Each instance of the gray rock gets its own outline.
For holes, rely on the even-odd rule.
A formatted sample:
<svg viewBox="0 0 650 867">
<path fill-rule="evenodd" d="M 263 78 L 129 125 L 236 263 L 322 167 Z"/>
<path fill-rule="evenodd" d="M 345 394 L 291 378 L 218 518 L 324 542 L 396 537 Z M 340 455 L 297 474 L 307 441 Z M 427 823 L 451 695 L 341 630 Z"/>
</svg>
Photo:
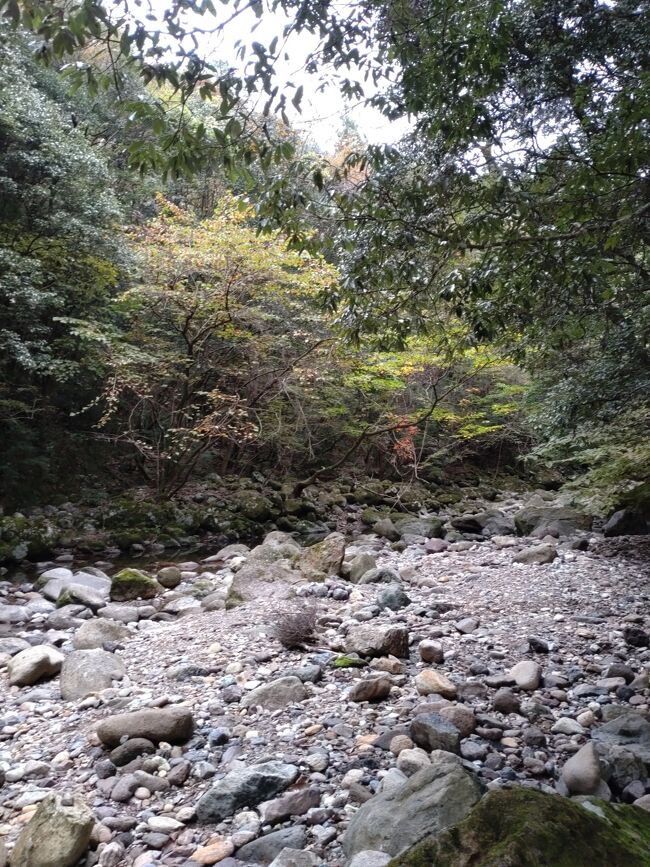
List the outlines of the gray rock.
<svg viewBox="0 0 650 867">
<path fill-rule="evenodd" d="M 0 623 L 9 624 L 17 624 L 27 622 L 30 618 L 29 611 L 26 606 L 10 605 L 0 605 Z"/>
<path fill-rule="evenodd" d="M 156 576 L 157 582 L 167 589 L 172 589 L 178 586 L 181 582 L 181 570 L 175 566 L 168 566 L 160 569 Z"/>
<path fill-rule="evenodd" d="M 276 679 L 267 684 L 263 684 L 244 695 L 240 702 L 243 707 L 259 706 L 269 710 L 275 710 L 283 708 L 290 704 L 302 702 L 307 696 L 307 692 L 301 680 L 296 677 L 290 676 Z"/>
<path fill-rule="evenodd" d="M 23 639 L 18 637 L 4 637 L 0 639 L 0 654 L 5 654 L 10 656 L 14 656 L 24 650 L 28 649 L 31 645 Z"/>
<path fill-rule="evenodd" d="M 63 588 L 57 600 L 57 606 L 62 607 L 69 604 L 77 604 L 96 612 L 105 606 L 107 602 L 106 596 L 99 592 L 82 584 L 70 583 Z"/>
<path fill-rule="evenodd" d="M 276 824 L 284 821 L 292 816 L 303 815 L 310 809 L 318 807 L 320 803 L 320 791 L 315 787 L 311 787 L 289 792 L 276 799 L 261 804 L 258 809 L 264 824 Z"/>
<path fill-rule="evenodd" d="M 580 795 L 592 795 L 599 791 L 601 780 L 601 768 L 598 753 L 593 742 L 589 742 L 567 761 L 562 769 L 561 779 L 571 794 Z"/>
<path fill-rule="evenodd" d="M 376 560 L 374 556 L 368 553 L 363 552 L 354 557 L 347 566 L 344 563 L 344 570 L 349 581 L 356 584 L 366 572 L 376 568 Z"/>
<path fill-rule="evenodd" d="M 513 562 L 518 563 L 532 565 L 543 565 L 551 562 L 558 557 L 557 551 L 553 545 L 547 544 L 543 544 L 526 548 L 513 556 Z"/>
<path fill-rule="evenodd" d="M 285 848 L 302 850 L 307 840 L 306 833 L 303 827 L 298 826 L 284 829 L 267 834 L 246 844 L 236 851 L 236 856 L 239 862 L 251 862 L 255 864 L 269 865 Z"/>
<path fill-rule="evenodd" d="M 395 790 L 375 796 L 363 805 L 353 817 L 343 839 L 343 848 L 348 858 L 366 850 L 381 851 L 395 856 L 414 844 L 426 834 L 435 834 L 462 821 L 481 797 L 481 788 L 477 779 L 463 767 L 461 759 L 449 753 L 436 750 L 431 756 L 431 766 L 416 773 L 404 784 Z"/>
<path fill-rule="evenodd" d="M 409 732 L 411 738 L 416 745 L 428 751 L 444 751 L 448 753 L 458 753 L 460 745 L 460 733 L 456 726 L 446 720 L 437 713 L 426 713 L 417 715 L 412 721 Z"/>
<path fill-rule="evenodd" d="M 390 541 L 398 541 L 401 536 L 392 520 L 389 518 L 383 518 L 375 523 L 372 528 L 377 535 Z"/>
<path fill-rule="evenodd" d="M 320 858 L 313 852 L 286 847 L 277 855 L 271 863 L 270 867 L 318 867 L 322 863 Z"/>
<path fill-rule="evenodd" d="M 64 570 L 70 574 L 63 577 L 56 577 L 48 580 L 42 588 L 42 592 L 44 596 L 54 602 L 58 600 L 62 591 L 73 584 L 79 587 L 83 587 L 98 594 L 106 599 L 110 590 L 110 582 L 107 578 L 86 572 L 79 572 L 73 575 L 69 570 Z M 41 579 L 45 578 L 49 573 L 44 573 Z"/>
<path fill-rule="evenodd" d="M 540 684 L 542 670 L 539 664 L 530 660 L 523 660 L 511 668 L 509 673 L 519 688 L 528 691 L 532 691 L 538 688 Z"/>
<path fill-rule="evenodd" d="M 155 749 L 154 745 L 149 739 L 137 737 L 129 739 L 112 750 L 110 757 L 112 763 L 116 766 L 120 767 L 127 764 L 137 757 L 142 755 L 154 753 Z"/>
<path fill-rule="evenodd" d="M 380 583 L 395 584 L 399 583 L 399 574 L 394 570 L 387 567 L 378 567 L 365 572 L 361 577 L 357 583 L 361 584 Z"/>
<path fill-rule="evenodd" d="M 246 806 L 252 807 L 277 795 L 293 784 L 299 775 L 298 768 L 293 765 L 272 761 L 231 771 L 200 798 L 196 809 L 197 819 L 200 824 L 210 824 L 220 822 Z"/>
<path fill-rule="evenodd" d="M 492 704 L 494 710 L 504 714 L 519 713 L 521 704 L 519 698 L 508 688 L 502 687 L 495 693 Z"/>
<path fill-rule="evenodd" d="M 425 639 L 419 643 L 418 648 L 421 659 L 425 662 L 430 663 L 440 664 L 444 662 L 444 652 L 441 644 L 435 641 Z"/>
<path fill-rule="evenodd" d="M 592 730 L 592 740 L 607 746 L 624 746 L 644 763 L 650 769 L 650 722 L 644 715 L 631 711 L 627 711 Z"/>
<path fill-rule="evenodd" d="M 132 636 L 132 632 L 120 622 L 108 619 L 100 619 L 96 618 L 85 622 L 78 628 L 73 638 L 73 644 L 76 650 L 102 649 L 105 643 L 120 644 Z"/>
<path fill-rule="evenodd" d="M 378 592 L 376 601 L 380 609 L 388 608 L 392 610 L 396 611 L 409 605 L 411 600 L 399 584 L 391 584 Z"/>
<path fill-rule="evenodd" d="M 81 857 L 88 848 L 91 832 L 94 825 L 94 816 L 82 800 L 76 798 L 67 806 L 60 795 L 49 795 L 39 805 L 34 815 L 21 832 L 12 853 L 11 861 L 12 867 L 72 867 Z"/>
<path fill-rule="evenodd" d="M 373 701 L 378 701 L 387 698 L 391 689 L 391 682 L 389 678 L 385 676 L 376 676 L 357 680 L 350 688 L 347 695 L 348 700 L 356 702 Z"/>
<path fill-rule="evenodd" d="M 59 650 L 49 645 L 38 645 L 20 651 L 9 660 L 7 667 L 10 684 L 20 686 L 31 685 L 45 678 L 51 678 L 60 672 L 65 657 Z"/>
<path fill-rule="evenodd" d="M 408 640 L 408 632 L 406 628 L 401 626 L 359 625 L 351 628 L 348 632 L 346 638 L 346 651 L 368 657 L 375 657 L 392 655 L 401 658 L 408 658 L 409 653 Z"/>
<path fill-rule="evenodd" d="M 91 650 L 76 650 L 66 656 L 61 669 L 60 684 L 62 698 L 66 701 L 70 701 L 82 698 L 110 687 L 115 680 L 121 680 L 126 672 L 122 659 L 111 653 L 100 649 Z"/>
<path fill-rule="evenodd" d="M 297 560 L 296 567 L 308 580 L 318 580 L 333 575 L 339 575 L 345 552 L 345 538 L 341 533 L 335 532 L 327 536 L 323 541 L 304 549 Z"/>
<path fill-rule="evenodd" d="M 630 508 L 624 508 L 613 513 L 609 518 L 603 527 L 603 535 L 606 537 L 612 537 L 624 535 L 648 534 L 649 530 L 648 523 L 644 515 L 640 512 Z"/>
<path fill-rule="evenodd" d="M 476 630 L 479 626 L 479 622 L 476 618 L 468 617 L 455 622 L 454 625 L 457 630 L 463 634 L 470 634 Z"/>
<path fill-rule="evenodd" d="M 102 743 L 109 747 L 116 747 L 125 735 L 128 738 L 144 738 L 155 743 L 165 742 L 173 744 L 183 744 L 192 736 L 194 724 L 190 709 L 182 706 L 170 706 L 161 708 L 139 710 L 127 713 L 114 715 L 103 720 L 97 726 L 97 734 Z"/>
<path fill-rule="evenodd" d="M 99 617 L 120 622 L 126 624 L 138 621 L 140 615 L 139 610 L 136 606 L 123 605 L 116 603 L 109 603 L 97 613 Z"/>
<path fill-rule="evenodd" d="M 375 850 L 364 850 L 355 854 L 349 863 L 348 867 L 385 867 L 391 859 L 391 855 Z"/>
</svg>

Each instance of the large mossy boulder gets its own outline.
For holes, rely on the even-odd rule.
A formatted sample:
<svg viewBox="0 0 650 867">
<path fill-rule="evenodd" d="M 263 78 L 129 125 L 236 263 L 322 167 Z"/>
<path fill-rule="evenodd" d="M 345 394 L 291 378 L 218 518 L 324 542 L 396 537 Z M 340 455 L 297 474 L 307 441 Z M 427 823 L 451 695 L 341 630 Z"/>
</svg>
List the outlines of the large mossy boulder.
<svg viewBox="0 0 650 867">
<path fill-rule="evenodd" d="M 335 532 L 330 534 L 323 540 L 303 550 L 297 562 L 297 568 L 306 579 L 312 581 L 323 580 L 330 576 L 340 574 L 345 552 L 345 538 L 341 533 Z"/>
<path fill-rule="evenodd" d="M 491 791 L 477 804 L 465 819 L 454 827 L 426 838 L 389 863 L 389 867 L 488 867 L 633 867 L 648 867 L 650 863 L 650 813 L 637 808 L 594 801 L 580 803 L 562 797 L 524 788 Z"/>
<path fill-rule="evenodd" d="M 163 588 L 154 578 L 142 571 L 134 568 L 125 568 L 113 576 L 111 580 L 110 597 L 112 601 L 119 602 L 131 601 L 137 599 L 152 599 L 161 593 Z"/>
</svg>

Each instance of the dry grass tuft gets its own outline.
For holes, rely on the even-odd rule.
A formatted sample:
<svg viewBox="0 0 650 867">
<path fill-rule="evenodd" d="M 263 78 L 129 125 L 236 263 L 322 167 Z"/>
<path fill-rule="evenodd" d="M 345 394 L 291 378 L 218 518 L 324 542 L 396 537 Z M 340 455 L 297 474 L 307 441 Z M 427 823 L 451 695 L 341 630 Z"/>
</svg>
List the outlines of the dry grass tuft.
<svg viewBox="0 0 650 867">
<path fill-rule="evenodd" d="M 274 628 L 275 636 L 286 649 L 300 649 L 313 643 L 315 639 L 315 631 L 318 609 L 314 606 L 306 606 L 298 610 L 280 615 L 279 619 Z"/>
</svg>

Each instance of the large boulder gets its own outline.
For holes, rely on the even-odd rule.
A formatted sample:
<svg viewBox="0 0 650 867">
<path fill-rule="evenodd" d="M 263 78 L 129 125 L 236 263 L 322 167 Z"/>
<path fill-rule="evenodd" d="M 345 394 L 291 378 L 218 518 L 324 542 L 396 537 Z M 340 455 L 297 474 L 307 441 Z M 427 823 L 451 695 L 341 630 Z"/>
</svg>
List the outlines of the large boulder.
<svg viewBox="0 0 650 867">
<path fill-rule="evenodd" d="M 464 819 L 481 796 L 481 787 L 476 777 L 465 769 L 460 757 L 441 751 L 431 753 L 431 766 L 418 771 L 401 786 L 373 797 L 362 806 L 353 817 L 343 839 L 343 847 L 348 859 L 364 850 L 377 850 L 396 856 L 412 846 L 426 834 L 439 832 L 455 825 Z"/>
<path fill-rule="evenodd" d="M 650 813 L 638 808 L 592 801 L 583 804 L 558 796 L 526 788 L 516 788 L 491 790 L 457 826 L 439 833 L 437 829 L 429 830 L 430 835 L 391 863 L 388 867 L 420 867 L 425 864 L 440 867 L 569 867 L 630 867 L 650 864 Z"/>
<path fill-rule="evenodd" d="M 39 645 L 22 650 L 9 660 L 7 667 L 10 684 L 21 686 L 34 684 L 40 680 L 53 677 L 60 672 L 65 657 L 60 651 L 50 645 Z"/>
<path fill-rule="evenodd" d="M 114 715 L 104 719 L 97 725 L 97 734 L 101 742 L 108 747 L 117 747 L 123 738 L 143 738 L 155 743 L 165 742 L 172 744 L 182 744 L 189 740 L 192 735 L 194 726 L 191 711 L 186 707 L 173 705 L 168 707 L 145 709 Z"/>
<path fill-rule="evenodd" d="M 303 683 L 297 676 L 285 676 L 261 685 L 245 695 L 240 702 L 243 707 L 260 706 L 267 710 L 278 710 L 290 704 L 299 703 L 307 697 L 307 692 Z"/>
<path fill-rule="evenodd" d="M 34 815 L 22 831 L 12 852 L 11 861 L 12 867 L 73 867 L 87 850 L 95 820 L 93 814 L 80 799 L 64 799 L 58 795 L 48 795 L 39 805 Z"/>
<path fill-rule="evenodd" d="M 113 681 L 122 679 L 126 673 L 123 661 L 114 654 L 101 649 L 76 650 L 66 656 L 61 669 L 60 684 L 62 698 L 66 701 L 71 701 L 84 698 L 89 695 L 96 693 L 112 686 Z"/>
<path fill-rule="evenodd" d="M 551 505 L 540 500 L 540 503 L 532 503 L 515 513 L 514 520 L 519 535 L 530 535 L 543 528 L 552 533 L 559 535 L 569 535 L 578 530 L 591 530 L 592 517 L 570 506 Z"/>
<path fill-rule="evenodd" d="M 132 568 L 126 568 L 115 574 L 111 580 L 110 591 L 110 597 L 112 601 L 119 602 L 131 601 L 139 598 L 146 599 L 154 598 L 162 592 L 162 586 L 152 577 L 140 570 Z"/>
<path fill-rule="evenodd" d="M 330 533 L 324 540 L 302 550 L 296 565 L 299 571 L 310 581 L 322 580 L 333 575 L 339 575 L 342 565 L 345 552 L 345 537 L 340 533 Z"/>
<path fill-rule="evenodd" d="M 420 536 L 427 538 L 443 538 L 445 534 L 443 523 L 440 519 L 433 517 L 424 517 L 404 516 L 395 519 L 394 522 L 397 530 L 401 536 L 407 535 Z"/>
<path fill-rule="evenodd" d="M 271 761 L 236 770 L 229 773 L 202 796 L 197 805 L 196 810 L 197 821 L 201 824 L 216 824 L 231 816 L 242 808 L 255 806 L 274 797 L 294 783 L 300 774 L 296 766 L 275 761 Z"/>
<path fill-rule="evenodd" d="M 558 555 L 554 546 L 550 544 L 541 544 L 532 546 L 524 549 L 513 556 L 513 562 L 528 565 L 541 565 L 549 563 L 556 559 Z"/>
<path fill-rule="evenodd" d="M 603 526 L 603 533 L 605 537 L 612 537 L 624 535 L 641 535 L 649 533 L 649 525 L 643 513 L 631 508 L 625 508 L 614 512 Z"/>
<path fill-rule="evenodd" d="M 103 649 L 105 644 L 121 643 L 130 638 L 133 634 L 125 625 L 117 621 L 109 619 L 92 619 L 84 622 L 77 630 L 73 638 L 73 644 L 76 650 Z"/>
</svg>

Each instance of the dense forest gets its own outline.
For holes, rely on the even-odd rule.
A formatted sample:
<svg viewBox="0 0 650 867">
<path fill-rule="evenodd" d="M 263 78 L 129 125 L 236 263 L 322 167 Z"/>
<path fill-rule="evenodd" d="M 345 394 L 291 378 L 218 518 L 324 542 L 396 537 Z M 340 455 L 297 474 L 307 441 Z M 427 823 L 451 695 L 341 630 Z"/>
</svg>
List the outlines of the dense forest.
<svg viewBox="0 0 650 867">
<path fill-rule="evenodd" d="M 0 867 L 650 867 L 650 0 L 0 0 Z"/>
<path fill-rule="evenodd" d="M 304 75 L 332 79 L 342 94 L 338 141 L 328 152 L 296 126 L 304 87 L 277 79 L 278 41 L 264 45 L 258 31 L 241 41 L 241 66 L 228 66 L 201 48 L 201 33 L 224 29 L 210 2 L 172 3 L 160 19 L 123 0 L 115 4 L 39 2 L 6 2 L 0 30 L 0 436 L 0 485 L 5 511 L 132 491 L 162 502 L 207 479 L 264 477 L 293 484 L 293 496 L 318 480 L 346 476 L 423 482 L 436 486 L 509 475 L 552 487 L 567 485 L 604 516 L 626 502 L 647 509 L 650 465 L 650 320 L 648 242 L 648 10 L 633 2 L 362 3 L 341 12 L 319 3 L 232 4 L 232 17 L 284 15 L 285 38 L 310 34 L 317 40 Z M 349 114 L 363 101 L 392 121 L 409 118 L 405 137 L 390 145 L 369 143 Z"/>
</svg>

